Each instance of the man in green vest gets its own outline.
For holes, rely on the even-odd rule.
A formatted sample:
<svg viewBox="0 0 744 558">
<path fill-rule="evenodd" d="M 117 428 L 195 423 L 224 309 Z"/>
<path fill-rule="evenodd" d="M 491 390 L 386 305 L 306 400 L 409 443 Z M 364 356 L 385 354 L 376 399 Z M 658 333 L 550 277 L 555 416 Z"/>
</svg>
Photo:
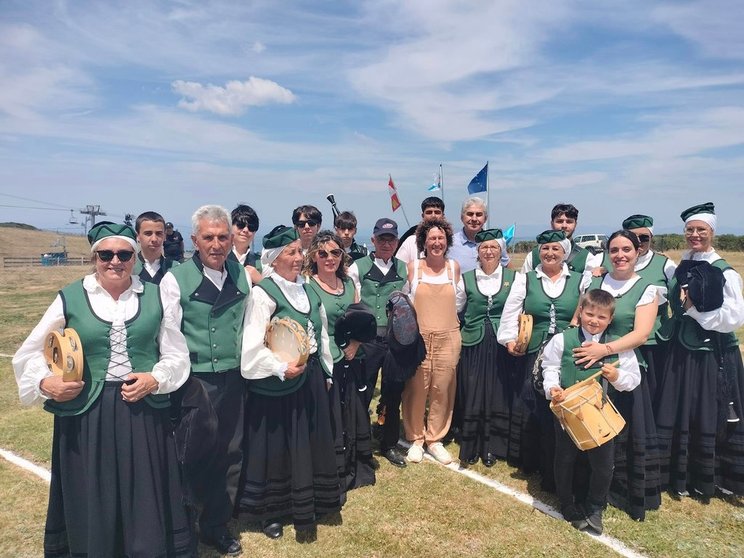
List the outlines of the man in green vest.
<svg viewBox="0 0 744 558">
<path fill-rule="evenodd" d="M 232 238 L 230 215 L 221 206 L 207 205 L 197 209 L 192 218 L 193 228 L 192 239 L 195 249 L 192 259 L 171 270 L 161 281 L 161 296 L 166 314 L 179 323 L 186 338 L 191 360 L 191 377 L 202 384 L 214 409 L 217 420 L 217 437 L 212 455 L 198 474 L 187 478 L 200 506 L 199 523 L 201 540 L 224 554 L 237 555 L 242 552 L 240 541 L 226 528 L 234 508 L 242 462 L 243 417 L 245 388 L 240 371 L 240 360 L 243 318 L 250 287 L 243 266 L 227 257 L 231 250 Z"/>
<path fill-rule="evenodd" d="M 367 378 L 366 391 L 367 407 L 371 403 L 380 368 L 388 351 L 386 306 L 391 292 L 402 289 L 407 277 L 406 264 L 393 256 L 398 245 L 398 234 L 397 223 L 391 219 L 381 218 L 376 222 L 371 240 L 375 249 L 371 254 L 357 260 L 350 266 L 349 275 L 352 279 L 363 303 L 367 305 L 375 315 L 378 329 L 376 339 L 362 345 L 365 354 L 364 369 Z M 385 409 L 380 453 L 394 465 L 400 467 L 406 467 L 405 457 L 397 447 L 399 436 L 401 395 L 405 383 L 387 380 L 383 369 L 380 400 L 380 407 Z"/>
<path fill-rule="evenodd" d="M 165 274 L 174 266 L 180 265 L 177 261 L 163 255 L 163 244 L 165 237 L 165 220 L 158 212 L 148 211 L 139 215 L 135 222 L 135 229 L 140 250 L 132 273 L 139 276 L 141 281 L 159 284 Z"/>
</svg>

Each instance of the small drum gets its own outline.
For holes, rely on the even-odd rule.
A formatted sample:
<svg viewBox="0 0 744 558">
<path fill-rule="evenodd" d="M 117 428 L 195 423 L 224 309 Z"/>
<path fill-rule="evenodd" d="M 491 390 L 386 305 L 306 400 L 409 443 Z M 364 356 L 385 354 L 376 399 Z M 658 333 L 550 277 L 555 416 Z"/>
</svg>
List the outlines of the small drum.
<svg viewBox="0 0 744 558">
<path fill-rule="evenodd" d="M 83 380 L 83 348 L 79 337 L 76 331 L 71 328 L 65 328 L 62 334 L 56 331 L 49 333 L 45 341 L 44 348 L 44 357 L 51 372 L 57 376 L 62 376 L 64 382 L 77 381 Z"/>
<path fill-rule="evenodd" d="M 600 446 L 611 440 L 620 433 L 626 423 L 613 404 L 604 394 L 600 383 L 595 380 L 593 376 L 568 388 L 564 392 L 565 398 L 561 403 L 555 404 L 551 402 L 550 407 L 564 429 L 578 448 L 583 451 Z"/>
<path fill-rule="evenodd" d="M 518 328 L 518 333 L 515 348 L 514 350 L 519 353 L 524 353 L 527 349 L 532 335 L 533 319 L 531 315 L 523 313 L 519 315 Z"/>
<path fill-rule="evenodd" d="M 287 317 L 279 318 L 275 317 L 271 321 L 267 328 L 265 339 L 265 344 L 281 361 L 289 363 L 296 363 L 301 366 L 307 362 L 309 355 L 310 343 L 307 334 L 302 326 L 296 321 Z"/>
</svg>

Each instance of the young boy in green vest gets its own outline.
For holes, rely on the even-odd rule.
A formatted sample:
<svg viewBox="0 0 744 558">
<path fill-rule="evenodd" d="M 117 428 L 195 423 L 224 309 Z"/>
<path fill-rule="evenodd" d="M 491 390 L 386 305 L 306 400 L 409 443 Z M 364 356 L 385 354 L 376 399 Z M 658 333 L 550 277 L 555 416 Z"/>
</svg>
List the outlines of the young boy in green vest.
<svg viewBox="0 0 744 558">
<path fill-rule="evenodd" d="M 574 362 L 573 349 L 589 342 L 607 343 L 605 332 L 613 318 L 615 303 L 614 297 L 609 293 L 600 289 L 594 289 L 587 292 L 582 298 L 579 305 L 579 327 L 568 329 L 552 338 L 546 346 L 543 355 L 544 390 L 546 398 L 557 404 L 564 400 L 564 390 L 601 370 L 601 375 L 618 391 L 630 391 L 639 385 L 641 377 L 637 359 L 633 351 L 626 351 L 607 357 L 607 361 L 597 363 L 591 368 L 578 367 Z M 599 535 L 603 534 L 602 513 L 605 506 L 614 468 L 614 440 L 586 451 L 591 471 L 587 481 L 589 486 L 586 501 L 580 506 L 575 503 L 573 491 L 574 465 L 580 451 L 555 419 L 556 440 L 554 468 L 556 488 L 563 517 L 579 530 L 590 530 Z"/>
</svg>

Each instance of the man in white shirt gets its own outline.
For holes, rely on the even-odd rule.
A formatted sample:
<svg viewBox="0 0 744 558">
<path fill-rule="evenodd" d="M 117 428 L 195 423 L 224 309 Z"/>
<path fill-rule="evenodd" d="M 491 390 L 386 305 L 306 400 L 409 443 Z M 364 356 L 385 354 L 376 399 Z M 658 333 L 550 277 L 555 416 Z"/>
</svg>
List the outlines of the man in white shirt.
<svg viewBox="0 0 744 558">
<path fill-rule="evenodd" d="M 135 222 L 135 229 L 140 250 L 132 273 L 139 276 L 141 281 L 159 284 L 165 274 L 173 267 L 179 265 L 177 261 L 163 255 L 163 244 L 165 237 L 165 220 L 158 212 L 148 211 L 139 215 Z"/>
</svg>

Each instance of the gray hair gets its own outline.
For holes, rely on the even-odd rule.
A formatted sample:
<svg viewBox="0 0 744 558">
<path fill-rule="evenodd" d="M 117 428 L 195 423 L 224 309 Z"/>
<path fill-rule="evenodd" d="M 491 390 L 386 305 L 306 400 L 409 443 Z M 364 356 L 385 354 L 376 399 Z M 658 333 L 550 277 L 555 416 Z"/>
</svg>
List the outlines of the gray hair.
<svg viewBox="0 0 744 558">
<path fill-rule="evenodd" d="M 462 205 L 461 211 L 461 215 L 464 215 L 465 213 L 470 207 L 477 206 L 482 208 L 484 212 L 484 216 L 488 217 L 488 212 L 486 202 L 481 198 L 476 196 L 472 196 L 465 199 Z"/>
<path fill-rule="evenodd" d="M 192 216 L 192 234 L 197 236 L 199 229 L 199 225 L 200 221 L 205 220 L 209 222 L 224 222 L 230 230 L 231 220 L 229 212 L 224 207 L 217 205 L 204 205 L 197 209 Z"/>
</svg>

